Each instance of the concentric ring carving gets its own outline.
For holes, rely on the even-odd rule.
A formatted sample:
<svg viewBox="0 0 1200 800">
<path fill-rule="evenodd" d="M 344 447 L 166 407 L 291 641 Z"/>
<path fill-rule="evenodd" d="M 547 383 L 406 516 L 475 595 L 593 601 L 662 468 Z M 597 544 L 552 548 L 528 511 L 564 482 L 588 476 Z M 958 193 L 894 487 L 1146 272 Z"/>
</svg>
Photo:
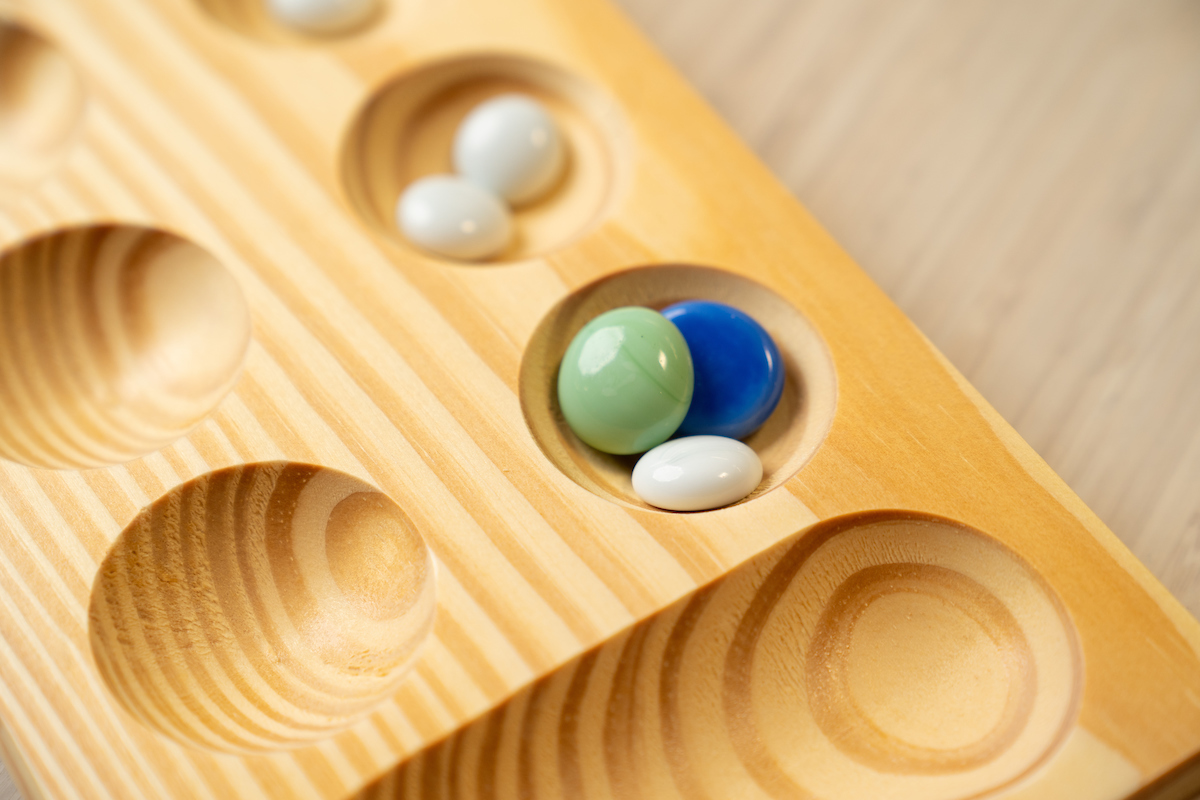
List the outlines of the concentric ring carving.
<svg viewBox="0 0 1200 800">
<path fill-rule="evenodd" d="M 219 470 L 179 486 L 145 509 L 124 531 L 102 565 L 93 588 L 89 620 L 91 647 L 101 675 L 119 704 L 142 723 L 184 744 L 232 752 L 264 751 L 300 746 L 335 734 L 380 705 L 403 679 L 414 655 L 431 630 L 436 605 L 432 556 L 407 516 L 390 498 L 362 481 L 328 468 L 272 461 Z"/>
<path fill-rule="evenodd" d="M 363 798 L 486 798 L 642 800 L 802 800 L 849 797 L 954 800 L 987 796 L 1015 783 L 1054 755 L 1076 722 L 1082 686 L 1082 660 L 1074 627 L 1054 592 L 1028 564 L 1003 544 L 977 530 L 949 520 L 903 512 L 875 512 L 829 521 L 782 543 L 539 682 L 484 719 L 412 761 L 365 792 Z"/>
<path fill-rule="evenodd" d="M 251 341 L 251 314 L 239 284 L 211 254 L 192 243 L 167 232 L 134 226 L 101 225 L 61 229 L 22 243 L 0 254 L 0 458 L 42 468 L 75 469 L 116 465 L 154 452 L 181 438 L 211 413 L 238 380 Z"/>
</svg>

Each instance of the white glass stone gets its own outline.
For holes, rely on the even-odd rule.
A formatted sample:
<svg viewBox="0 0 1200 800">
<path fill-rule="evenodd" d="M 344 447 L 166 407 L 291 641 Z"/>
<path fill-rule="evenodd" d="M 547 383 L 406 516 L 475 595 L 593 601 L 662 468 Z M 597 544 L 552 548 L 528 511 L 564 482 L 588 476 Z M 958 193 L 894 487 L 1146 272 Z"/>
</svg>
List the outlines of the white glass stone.
<svg viewBox="0 0 1200 800">
<path fill-rule="evenodd" d="M 751 493 L 761 483 L 763 471 L 757 452 L 738 440 L 717 436 L 699 435 L 668 441 L 649 451 L 637 462 L 632 475 L 633 486 L 638 496 L 651 505 L 664 509 L 678 511 L 691 511 L 715 509 L 737 502 Z"/>
<path fill-rule="evenodd" d="M 329 34 L 346 32 L 365 23 L 378 9 L 380 0 L 267 0 L 268 10 L 277 21 L 291 28 L 310 33 Z"/>
<path fill-rule="evenodd" d="M 403 233 L 413 244 L 434 254 L 465 261 L 481 260 L 497 256 L 507 248 L 512 236 L 511 216 L 505 204 L 489 191 L 458 177 L 446 175 L 436 175 L 417 180 L 406 189 L 397 203 L 396 222 Z"/>
<path fill-rule="evenodd" d="M 453 148 L 454 167 L 461 176 L 491 190 L 514 205 L 532 202 L 551 189 L 560 178 L 565 162 L 565 147 L 557 123 L 541 104 L 526 95 L 504 94 L 493 98 L 474 108 L 461 123 L 456 133 Z"/>
</svg>

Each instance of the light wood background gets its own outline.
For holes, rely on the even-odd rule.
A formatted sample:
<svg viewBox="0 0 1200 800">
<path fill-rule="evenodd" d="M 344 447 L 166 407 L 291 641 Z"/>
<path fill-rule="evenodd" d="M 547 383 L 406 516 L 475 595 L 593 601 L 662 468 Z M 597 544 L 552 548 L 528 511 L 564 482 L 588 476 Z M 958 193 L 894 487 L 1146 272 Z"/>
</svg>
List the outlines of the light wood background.
<svg viewBox="0 0 1200 800">
<path fill-rule="evenodd" d="M 668 0 L 617 0 L 801 200 L 961 371 L 1194 615 L 1200 612 L 1200 4 L 1195 0 Z M 2 776 L 0 800 L 16 795 Z"/>
</svg>

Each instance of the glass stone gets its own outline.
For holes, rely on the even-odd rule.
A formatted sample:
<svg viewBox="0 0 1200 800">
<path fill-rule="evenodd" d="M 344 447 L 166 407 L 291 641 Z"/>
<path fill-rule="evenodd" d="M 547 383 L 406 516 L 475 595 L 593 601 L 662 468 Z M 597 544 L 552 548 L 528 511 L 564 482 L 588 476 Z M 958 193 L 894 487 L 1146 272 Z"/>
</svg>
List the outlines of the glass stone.
<svg viewBox="0 0 1200 800">
<path fill-rule="evenodd" d="M 711 435 L 742 439 L 754 432 L 768 419 L 782 396 L 785 374 L 779 350 L 770 336 L 757 321 L 740 310 L 721 303 L 703 300 L 692 300 L 670 305 L 661 313 L 678 328 L 686 341 L 693 360 L 695 376 L 695 392 L 689 411 L 678 431 L 680 436 Z"/>
<path fill-rule="evenodd" d="M 693 396 L 693 367 L 687 344 L 677 328 L 658 312 L 648 308 L 631 306 L 611 310 L 590 321 L 572 340 L 560 365 L 557 387 L 559 404 L 566 421 L 579 438 L 596 449 L 613 454 L 641 453 L 669 439 L 686 415 Z"/>
</svg>

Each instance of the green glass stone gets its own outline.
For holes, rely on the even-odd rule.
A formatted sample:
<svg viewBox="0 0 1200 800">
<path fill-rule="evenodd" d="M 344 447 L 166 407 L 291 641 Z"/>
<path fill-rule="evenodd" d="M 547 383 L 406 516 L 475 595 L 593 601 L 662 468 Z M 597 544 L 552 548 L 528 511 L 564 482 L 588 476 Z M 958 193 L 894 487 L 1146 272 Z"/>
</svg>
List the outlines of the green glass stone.
<svg viewBox="0 0 1200 800">
<path fill-rule="evenodd" d="M 590 321 L 569 344 L 558 373 L 558 400 L 566 421 L 579 438 L 598 450 L 615 454 L 639 453 L 663 443 L 674 433 L 687 413 L 692 398 L 694 379 L 691 355 L 682 334 L 670 321 L 652 309 L 632 306 L 611 310 Z"/>
</svg>

